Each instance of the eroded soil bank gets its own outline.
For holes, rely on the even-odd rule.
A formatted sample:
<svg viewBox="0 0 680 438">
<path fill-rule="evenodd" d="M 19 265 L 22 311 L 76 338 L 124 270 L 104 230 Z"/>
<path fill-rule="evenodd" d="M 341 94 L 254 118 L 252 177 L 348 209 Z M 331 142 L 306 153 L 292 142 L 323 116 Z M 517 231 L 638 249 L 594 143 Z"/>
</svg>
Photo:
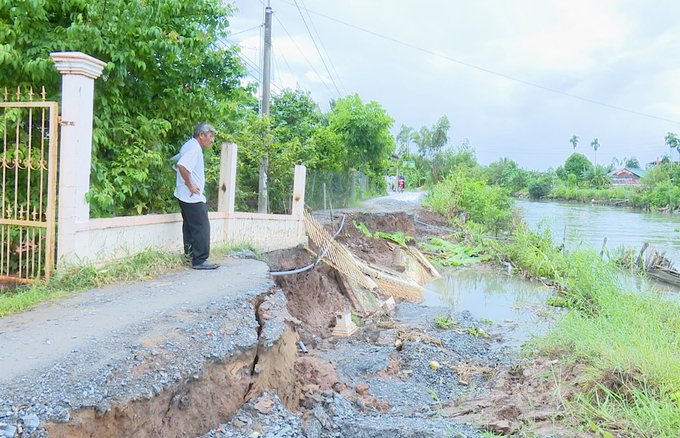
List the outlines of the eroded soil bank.
<svg viewBox="0 0 680 438">
<path fill-rule="evenodd" d="M 285 409 L 279 399 L 281 394 L 269 392 L 245 405 L 231 420 L 203 437 L 267 436 L 272 437 L 433 437 L 449 436 L 482 437 L 489 434 L 540 437 L 596 436 L 587 431 L 577 432 L 563 404 L 570 400 L 577 385 L 556 382 L 578 382 L 581 369 L 562 367 L 557 359 L 524 360 L 506 346 L 498 329 L 468 312 L 452 313 L 446 308 L 425 307 L 402 301 L 394 310 L 366 311 L 358 310 L 342 274 L 324 265 L 317 265 L 315 269 L 299 274 L 277 277 L 277 285 L 285 292 L 290 313 L 301 322 L 297 329 L 306 351 L 299 350 L 295 370 L 299 406 L 294 410 Z M 410 214 L 355 214 L 346 218 L 344 227 L 337 238 L 363 260 L 397 271 L 402 269 L 400 257 L 395 257 L 395 244 L 384 239 L 369 237 L 355 225 L 363 224 L 368 230 L 419 236 L 432 235 L 432 230 L 417 225 Z M 302 249 L 269 254 L 271 271 L 295 269 L 313 262 L 316 257 Z M 349 310 L 361 318 L 361 329 L 348 339 L 331 335 L 336 313 Z M 445 226 L 438 217 L 419 211 L 421 221 Z M 434 323 L 437 317 L 448 317 L 452 323 L 447 330 Z M 336 231 L 341 220 L 324 221 L 330 233 Z M 488 264 L 481 270 L 494 269 Z"/>
<path fill-rule="evenodd" d="M 213 301 L 207 307 L 158 317 L 173 320 L 169 327 L 151 322 L 133 328 L 143 334 L 127 340 L 118 359 L 92 368 L 92 375 L 68 373 L 68 363 L 55 367 L 26 384 L 28 394 L 20 395 L 21 381 L 9 391 L 0 390 L 0 436 L 63 437 L 346 437 L 485 437 L 488 430 L 497 434 L 538 437 L 591 435 L 568 430 L 571 421 L 562 404 L 572 398 L 574 386 L 555 383 L 578 380 L 579 369 L 567 369 L 549 358 L 527 362 L 506 346 L 497 328 L 467 312 L 451 314 L 449 310 L 402 302 L 393 309 L 363 308 L 357 287 L 340 273 L 322 263 L 303 273 L 279 276 L 234 299 Z M 368 230 L 419 236 L 442 232 L 417 224 L 412 214 L 395 213 L 371 214 L 358 213 L 348 217 L 337 237 L 357 258 L 399 273 L 410 270 L 399 245 L 383 238 L 369 237 L 357 226 L 362 223 Z M 267 254 L 270 271 L 293 270 L 316 261 L 315 255 L 302 248 Z M 349 338 L 332 335 L 337 312 L 352 311 L 362 327 Z M 442 220 L 419 209 L 415 214 L 423 222 L 445 226 Z M 323 222 L 330 233 L 337 231 L 341 217 Z M 448 317 L 451 323 L 446 329 L 434 323 L 437 317 Z M 83 356 L 73 360 L 103 361 L 100 356 Z"/>
</svg>

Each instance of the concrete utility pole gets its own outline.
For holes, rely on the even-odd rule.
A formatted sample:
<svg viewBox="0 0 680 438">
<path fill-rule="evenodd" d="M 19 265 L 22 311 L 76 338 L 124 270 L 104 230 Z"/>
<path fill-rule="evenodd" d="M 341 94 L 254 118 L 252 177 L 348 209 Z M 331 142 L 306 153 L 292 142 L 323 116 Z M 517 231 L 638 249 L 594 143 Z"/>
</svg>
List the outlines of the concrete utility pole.
<svg viewBox="0 0 680 438">
<path fill-rule="evenodd" d="M 263 116 L 269 116 L 270 98 L 270 80 L 271 58 L 271 27 L 272 9 L 268 5 L 265 9 L 265 26 L 263 64 L 263 80 L 262 87 L 263 93 L 261 107 Z M 268 214 L 268 155 L 265 155 L 262 159 L 259 171 L 259 185 L 258 208 L 258 213 Z"/>
</svg>

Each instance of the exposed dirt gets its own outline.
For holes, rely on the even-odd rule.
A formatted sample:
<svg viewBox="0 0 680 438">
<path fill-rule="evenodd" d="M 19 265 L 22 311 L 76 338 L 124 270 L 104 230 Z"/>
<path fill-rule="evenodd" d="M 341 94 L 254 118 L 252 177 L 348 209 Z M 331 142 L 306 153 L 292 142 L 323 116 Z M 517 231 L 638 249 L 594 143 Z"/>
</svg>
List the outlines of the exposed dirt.
<svg viewBox="0 0 680 438">
<path fill-rule="evenodd" d="M 79 317 L 60 320 L 64 350 L 71 350 L 69 362 L 59 363 L 34 379 L 16 378 L 12 388 L 0 389 L 0 437 L 172 437 L 197 436 L 216 438 L 259 436 L 284 438 L 365 437 L 377 438 L 463 436 L 467 438 L 482 438 L 485 430 L 499 434 L 532 437 L 595 437 L 595 433 L 575 432 L 578 422 L 569 415 L 565 402 L 572 400 L 576 391 L 596 390 L 584 384 L 583 367 L 566 367 L 551 359 L 522 362 L 490 325 L 467 312 L 447 314 L 448 309 L 421 307 L 397 298 L 395 309 L 363 310 L 354 284 L 323 262 L 303 273 L 273 277 L 276 286 L 256 264 L 242 273 L 235 264 L 228 278 L 198 276 L 187 284 L 185 273 L 149 285 L 140 306 L 149 312 L 133 324 L 114 326 L 132 307 L 121 301 L 120 312 L 112 312 L 110 301 L 122 300 L 123 292 L 81 299 L 75 307 Z M 400 212 L 377 208 L 380 213 L 350 212 L 336 240 L 365 262 L 397 272 L 408 272 L 408 250 L 387 239 L 367 236 L 358 226 L 362 223 L 369 232 L 400 233 L 419 238 L 450 233 L 445 219 L 421 207 L 411 206 Z M 98 319 L 98 305 L 111 321 L 106 327 L 113 337 L 98 341 L 95 357 L 84 343 L 71 346 L 79 334 L 79 318 L 90 324 Z M 266 255 L 270 271 L 291 271 L 317 261 L 315 255 L 301 247 Z M 348 337 L 333 336 L 337 312 L 353 312 L 361 330 Z M 328 232 L 336 232 L 342 213 L 322 221 Z M 34 342 L 52 344 L 54 328 L 46 328 Z M 176 287 L 175 308 L 152 308 L 153 303 L 167 302 Z M 453 325 L 446 330 L 433 323 L 438 316 L 448 316 Z M 3 336 L 19 344 L 19 324 Z M 186 301 L 204 293 L 201 287 L 212 293 L 197 305 Z M 390 202 L 408 205 L 407 194 L 390 197 Z M 612 387 L 636 376 L 612 376 Z M 136 302 L 144 287 L 125 292 Z M 475 265 L 474 269 L 500 269 L 491 262 Z"/>
<path fill-rule="evenodd" d="M 490 389 L 474 397 L 462 397 L 448 402 L 444 408 L 445 416 L 478 425 L 498 434 L 506 435 L 520 432 L 526 435 L 549 435 L 589 437 L 597 435 L 586 432 L 575 433 L 574 428 L 579 424 L 564 410 L 564 403 L 574 401 L 574 392 L 578 390 L 578 382 L 583 372 L 583 367 L 567 367 L 559 364 L 558 360 L 537 359 L 531 362 L 524 362 L 499 370 Z"/>
<path fill-rule="evenodd" d="M 328 266 L 320 263 L 314 268 L 302 273 L 276 277 L 277 285 L 284 290 L 288 301 L 288 311 L 295 317 L 303 322 L 304 331 L 323 337 L 329 337 L 334 324 L 336 312 L 353 310 L 353 306 L 349 298 L 342 294 L 342 290 L 336 278 L 337 272 Z M 268 262 L 272 271 L 284 271 L 293 270 L 313 263 L 316 259 L 310 253 L 302 249 L 294 249 L 274 252 L 268 255 Z M 312 344 L 311 338 L 307 337 L 303 340 Z"/>
<path fill-rule="evenodd" d="M 466 388 L 476 387 L 472 394 L 463 389 L 458 397 L 439 393 L 438 398 L 443 404 L 439 414 L 461 423 L 471 423 L 483 430 L 505 435 L 583 437 L 596 436 L 588 432 L 574 432 L 577 423 L 566 411 L 564 402 L 572 400 L 574 391 L 580 388 L 577 382 L 582 371 L 579 367 L 567 369 L 556 360 L 541 359 L 528 363 L 512 360 L 499 363 L 485 353 L 480 360 L 453 352 L 447 348 L 447 341 L 420 329 L 433 321 L 422 320 L 417 324 L 397 324 L 386 315 L 380 324 L 365 327 L 353 338 L 367 345 L 392 348 L 393 354 L 386 355 L 386 362 L 375 373 L 365 376 L 390 382 L 401 381 L 416 385 L 423 377 L 414 375 L 410 356 L 401 352 L 403 343 L 418 344 L 428 343 L 429 347 L 444 353 L 443 363 L 452 371 L 450 378 L 453 384 Z M 283 289 L 289 302 L 289 312 L 305 323 L 301 333 L 308 329 L 314 336 L 300 335 L 308 343 L 309 354 L 301 354 L 296 364 L 296 390 L 301 401 L 299 412 L 308 412 L 315 407 L 313 394 L 333 390 L 351 402 L 357 401 L 380 412 L 389 413 L 392 405 L 389 401 L 371 394 L 373 387 L 358 380 L 349 380 L 338 375 L 338 362 L 326 359 L 328 351 L 337 350 L 337 340 L 330 336 L 335 312 L 353 310 L 361 315 L 337 281 L 342 275 L 325 266 L 318 266 L 308 273 L 276 278 L 277 285 Z M 448 231 L 414 223 L 414 215 L 420 221 L 442 228 L 448 228 L 446 221 L 440 216 L 421 207 L 409 213 L 352 213 L 347 216 L 344 227 L 336 239 L 350 249 L 354 255 L 368 262 L 399 271 L 399 258 L 395 256 L 395 244 L 385 239 L 369 238 L 357 225 L 362 224 L 372 233 L 379 231 L 390 233 L 401 232 L 409 236 L 447 235 Z M 273 269 L 293 269 L 310 263 L 315 259 L 306 251 L 298 249 L 272 256 L 269 262 Z M 331 222 L 329 218 L 322 222 L 332 234 L 340 224 L 339 215 Z M 478 270 L 500 269 L 493 262 L 475 265 Z M 351 344 L 342 344 L 351 350 Z"/>
</svg>

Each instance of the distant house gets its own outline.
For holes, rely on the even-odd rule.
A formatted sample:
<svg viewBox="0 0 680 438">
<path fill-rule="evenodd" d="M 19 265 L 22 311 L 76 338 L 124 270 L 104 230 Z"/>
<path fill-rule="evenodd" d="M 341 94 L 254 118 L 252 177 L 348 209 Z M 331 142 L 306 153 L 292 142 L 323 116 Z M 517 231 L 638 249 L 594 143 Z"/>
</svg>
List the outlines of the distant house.
<svg viewBox="0 0 680 438">
<path fill-rule="evenodd" d="M 609 175 L 611 180 L 612 186 L 638 186 L 642 185 L 640 179 L 644 176 L 646 171 L 642 169 L 629 167 L 626 167 L 620 170 L 612 172 Z"/>
</svg>

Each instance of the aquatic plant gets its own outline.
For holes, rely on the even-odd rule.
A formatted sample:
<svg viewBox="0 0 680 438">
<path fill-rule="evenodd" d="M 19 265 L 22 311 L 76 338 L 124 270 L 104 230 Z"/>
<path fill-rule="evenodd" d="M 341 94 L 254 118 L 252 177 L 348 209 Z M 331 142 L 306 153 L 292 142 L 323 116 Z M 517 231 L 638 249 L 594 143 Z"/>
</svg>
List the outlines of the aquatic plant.
<svg viewBox="0 0 680 438">
<path fill-rule="evenodd" d="M 452 243 L 437 237 L 430 237 L 428 241 L 420 242 L 420 246 L 424 251 L 427 256 L 444 266 L 457 266 L 477 263 L 483 261 L 491 260 L 493 255 L 487 254 L 483 245 L 479 244 L 474 247 L 468 245 L 464 243 Z"/>
</svg>

